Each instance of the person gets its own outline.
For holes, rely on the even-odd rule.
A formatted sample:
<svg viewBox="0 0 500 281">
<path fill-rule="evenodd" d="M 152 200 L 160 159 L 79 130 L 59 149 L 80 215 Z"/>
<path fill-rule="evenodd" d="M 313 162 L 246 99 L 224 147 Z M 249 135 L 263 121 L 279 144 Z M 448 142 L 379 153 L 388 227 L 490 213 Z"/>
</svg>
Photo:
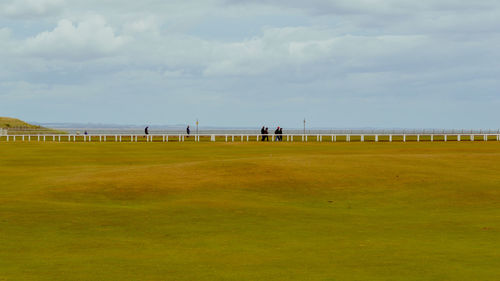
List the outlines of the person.
<svg viewBox="0 0 500 281">
<path fill-rule="evenodd" d="M 261 141 L 264 141 L 265 139 L 265 135 L 264 137 L 265 132 L 265 128 L 264 125 L 261 129 L 260 133 L 261 135 Z"/>
<path fill-rule="evenodd" d="M 266 142 L 267 141 L 269 141 L 269 135 L 268 137 L 269 132 L 268 127 L 266 127 L 264 133 Z"/>
<path fill-rule="evenodd" d="M 283 141 L 283 135 L 282 137 L 283 132 L 283 128 L 280 128 L 279 131 L 279 136 L 280 134 L 279 139 L 281 141 Z"/>
<path fill-rule="evenodd" d="M 188 136 L 186 137 L 189 137 L 191 129 L 190 131 L 190 128 L 188 124 L 186 131 Z"/>
<path fill-rule="evenodd" d="M 88 135 L 87 129 L 86 131 L 85 129 L 84 135 Z"/>
<path fill-rule="evenodd" d="M 280 127 L 278 126 L 274 133 L 275 135 L 275 141 L 279 141 L 279 133 Z"/>
<path fill-rule="evenodd" d="M 149 129 L 148 131 L 149 127 L 147 127 L 149 126 L 145 127 L 145 135 L 148 135 L 149 133 Z"/>
</svg>

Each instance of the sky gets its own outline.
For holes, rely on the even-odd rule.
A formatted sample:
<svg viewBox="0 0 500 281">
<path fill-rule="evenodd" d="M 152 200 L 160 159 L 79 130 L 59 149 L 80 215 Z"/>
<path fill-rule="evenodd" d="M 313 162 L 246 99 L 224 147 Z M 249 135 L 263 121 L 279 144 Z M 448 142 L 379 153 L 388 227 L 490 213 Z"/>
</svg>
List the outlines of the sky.
<svg viewBox="0 0 500 281">
<path fill-rule="evenodd" d="M 61 122 L 135 124 L 193 124 L 198 117 L 200 125 L 249 127 L 272 126 L 301 127 L 304 117 L 311 127 L 338 128 L 500 128 L 500 0 L 465 1 L 459 0 L 229 0 L 0 0 L 0 115 L 38 122 Z"/>
</svg>

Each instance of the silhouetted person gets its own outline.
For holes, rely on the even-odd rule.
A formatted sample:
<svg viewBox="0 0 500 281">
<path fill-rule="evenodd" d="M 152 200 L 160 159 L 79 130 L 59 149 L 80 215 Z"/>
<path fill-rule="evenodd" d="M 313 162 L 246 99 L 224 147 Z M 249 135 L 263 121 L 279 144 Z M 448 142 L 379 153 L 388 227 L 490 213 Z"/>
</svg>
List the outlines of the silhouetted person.
<svg viewBox="0 0 500 281">
<path fill-rule="evenodd" d="M 188 125 L 186 129 L 186 132 L 189 138 L 189 136 L 191 131 L 189 125 Z"/>
<path fill-rule="evenodd" d="M 267 127 L 266 126 L 264 133 L 266 142 L 267 141 L 269 141 L 269 135 L 268 137 L 269 131 Z"/>
<path fill-rule="evenodd" d="M 149 129 L 148 125 L 145 129 L 145 135 L 148 135 L 149 133 Z"/>
<path fill-rule="evenodd" d="M 87 135 L 88 135 L 88 132 L 85 130 L 84 134 Z"/>
<path fill-rule="evenodd" d="M 283 141 L 283 135 L 282 137 L 283 132 L 283 128 L 280 128 L 279 131 L 279 140 L 282 141 Z"/>
<path fill-rule="evenodd" d="M 264 137 L 265 133 L 265 128 L 264 125 L 261 129 L 260 133 L 261 135 L 261 141 L 264 141 L 265 139 L 265 135 Z"/>
<path fill-rule="evenodd" d="M 278 126 L 274 133 L 275 134 L 274 138 L 275 136 L 275 141 L 279 141 L 279 129 L 280 129 Z"/>
</svg>

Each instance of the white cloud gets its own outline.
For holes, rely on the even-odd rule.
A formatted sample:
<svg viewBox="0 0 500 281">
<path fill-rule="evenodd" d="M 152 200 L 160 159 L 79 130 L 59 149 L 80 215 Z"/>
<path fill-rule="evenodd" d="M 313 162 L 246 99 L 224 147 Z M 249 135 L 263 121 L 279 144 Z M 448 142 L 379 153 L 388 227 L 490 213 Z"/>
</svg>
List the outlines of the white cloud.
<svg viewBox="0 0 500 281">
<path fill-rule="evenodd" d="M 95 16 L 74 24 L 71 20 L 60 20 L 54 30 L 42 32 L 35 36 L 25 40 L 20 49 L 20 53 L 23 54 L 51 59 L 86 60 L 112 55 L 126 42 L 126 38 L 116 35 L 112 27 L 108 25 L 102 17 Z"/>
</svg>

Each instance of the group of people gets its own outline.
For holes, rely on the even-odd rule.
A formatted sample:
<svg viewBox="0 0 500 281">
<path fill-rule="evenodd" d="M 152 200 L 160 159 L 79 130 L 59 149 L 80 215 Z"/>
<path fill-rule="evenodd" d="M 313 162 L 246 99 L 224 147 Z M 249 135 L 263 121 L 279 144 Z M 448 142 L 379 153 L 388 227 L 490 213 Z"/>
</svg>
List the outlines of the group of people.
<svg viewBox="0 0 500 281">
<path fill-rule="evenodd" d="M 269 141 L 269 131 L 268 127 L 263 126 L 261 129 L 261 134 L 262 138 L 261 141 Z M 277 128 L 274 133 L 275 137 L 275 141 L 282 141 L 283 139 L 283 135 L 282 137 L 283 132 L 283 128 L 277 127 Z"/>
</svg>

